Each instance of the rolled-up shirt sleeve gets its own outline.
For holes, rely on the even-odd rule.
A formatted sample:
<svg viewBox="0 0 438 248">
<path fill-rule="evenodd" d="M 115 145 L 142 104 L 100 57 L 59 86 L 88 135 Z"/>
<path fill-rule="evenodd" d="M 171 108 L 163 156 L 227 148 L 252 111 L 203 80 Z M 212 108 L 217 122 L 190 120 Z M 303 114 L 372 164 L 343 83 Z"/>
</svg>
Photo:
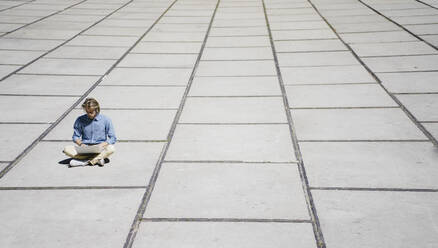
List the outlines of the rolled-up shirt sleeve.
<svg viewBox="0 0 438 248">
<path fill-rule="evenodd" d="M 74 129 L 72 138 L 73 142 L 74 142 L 79 139 L 81 138 L 82 134 L 83 125 L 82 124 L 80 120 L 80 118 L 77 118 L 74 124 L 73 129 Z"/>
<path fill-rule="evenodd" d="M 106 142 L 110 144 L 115 144 L 117 140 L 113 124 L 111 120 L 111 119 L 108 118 L 106 122 L 106 127 L 105 127 L 107 131 L 107 138 Z"/>
</svg>

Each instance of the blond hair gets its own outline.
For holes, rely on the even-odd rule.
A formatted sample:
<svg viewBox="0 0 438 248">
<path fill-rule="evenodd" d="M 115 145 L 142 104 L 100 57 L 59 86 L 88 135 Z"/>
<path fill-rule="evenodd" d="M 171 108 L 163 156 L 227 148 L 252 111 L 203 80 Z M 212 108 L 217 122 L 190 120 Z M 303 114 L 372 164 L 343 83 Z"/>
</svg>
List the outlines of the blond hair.
<svg viewBox="0 0 438 248">
<path fill-rule="evenodd" d="M 96 113 L 99 113 L 100 111 L 100 106 L 96 99 L 89 97 L 91 98 L 86 98 L 83 104 L 82 105 L 83 110 L 92 109 L 96 111 Z"/>
</svg>

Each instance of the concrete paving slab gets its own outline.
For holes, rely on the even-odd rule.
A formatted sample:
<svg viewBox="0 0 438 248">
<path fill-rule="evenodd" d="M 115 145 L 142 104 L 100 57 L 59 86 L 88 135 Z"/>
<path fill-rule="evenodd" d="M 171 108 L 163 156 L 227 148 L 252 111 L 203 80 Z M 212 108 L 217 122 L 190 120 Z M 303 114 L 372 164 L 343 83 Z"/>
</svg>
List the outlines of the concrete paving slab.
<svg viewBox="0 0 438 248">
<path fill-rule="evenodd" d="M 286 85 L 291 84 L 323 84 L 346 83 L 366 83 L 375 82 L 374 78 L 373 78 L 363 66 L 359 65 L 350 65 L 348 66 L 336 66 L 306 67 L 292 68 L 282 67 L 281 70 L 283 80 Z"/>
<path fill-rule="evenodd" d="M 438 115 L 437 111 L 438 105 L 438 94 L 423 94 L 401 95 L 396 96 L 407 109 L 415 116 L 417 120 L 422 121 L 438 121 Z"/>
<path fill-rule="evenodd" d="M 262 59 L 273 59 L 272 49 L 269 47 L 258 47 L 256 48 L 208 48 L 204 49 L 201 60 L 241 60 Z"/>
<path fill-rule="evenodd" d="M 105 9 L 114 10 L 118 8 L 122 4 L 114 4 L 94 3 L 90 3 L 86 2 L 75 7 L 82 9 Z"/>
<path fill-rule="evenodd" d="M 197 71 L 195 76 L 269 76 L 276 75 L 275 65 L 273 60 L 261 60 L 259 61 L 203 61 L 199 63 Z"/>
<path fill-rule="evenodd" d="M 425 128 L 426 128 L 428 132 L 429 131 L 434 138 L 438 140 L 438 123 L 422 123 Z"/>
<path fill-rule="evenodd" d="M 83 33 L 84 35 L 105 36 L 114 36 L 118 35 L 129 36 L 139 37 L 145 32 L 144 28 L 127 27 L 121 28 L 113 27 L 95 26 L 88 30 Z"/>
<path fill-rule="evenodd" d="M 190 53 L 199 53 L 202 45 L 203 44 L 199 42 L 195 43 L 184 43 L 184 44 L 172 42 L 164 43 L 166 42 L 139 42 L 134 48 L 131 52 L 134 53 Z"/>
<path fill-rule="evenodd" d="M 295 125 L 298 139 L 303 140 L 422 140 L 426 139 L 425 135 L 418 129 L 402 110 L 390 108 L 392 109 L 330 109 L 308 110 L 291 110 L 292 115 Z"/>
<path fill-rule="evenodd" d="M 105 77 L 101 84 L 102 85 L 169 85 L 187 85 L 189 79 L 193 69 L 179 68 L 120 68 L 116 67 Z"/>
<path fill-rule="evenodd" d="M 396 17 L 392 17 L 391 19 L 396 22 L 402 25 L 413 24 L 431 24 L 438 23 L 438 15 L 430 15 L 428 16 L 410 16 Z"/>
<path fill-rule="evenodd" d="M 195 1 L 191 3 L 187 3 L 177 2 L 173 7 L 173 9 L 184 10 L 210 10 L 214 9 L 214 5 L 212 4 L 208 4 L 205 2 L 197 2 Z M 169 3 L 171 3 L 170 1 Z"/>
<path fill-rule="evenodd" d="M 290 164 L 267 165 L 263 164 L 207 164 L 165 163 L 162 168 L 149 203 L 145 213 L 145 217 L 176 218 L 251 218 L 284 219 L 295 219 L 308 220 L 309 218 L 299 175 L 296 165 Z M 257 193 L 253 188 L 258 188 Z"/>
<path fill-rule="evenodd" d="M 209 37 L 218 36 L 255 36 L 257 35 L 266 36 L 268 35 L 268 31 L 266 27 L 255 27 L 235 28 L 227 28 L 217 27 L 211 29 L 209 35 Z"/>
<path fill-rule="evenodd" d="M 418 2 L 399 2 L 385 3 L 381 3 L 375 2 L 371 4 L 377 8 L 381 11 L 384 10 L 391 10 L 406 9 L 410 9 L 423 8 L 427 7 L 425 5 Z M 372 2 L 366 1 L 367 2 L 371 3 Z"/>
<path fill-rule="evenodd" d="M 3 113 L 0 117 L 0 122 L 53 122 L 68 108 L 79 98 L 77 97 L 57 97 L 15 96 L 0 96 L 0 111 Z"/>
<path fill-rule="evenodd" d="M 381 246 L 389 248 L 418 246 L 423 247 L 433 247 L 438 244 L 437 231 L 434 225 L 438 218 L 435 207 L 438 203 L 438 198 L 436 193 L 430 192 L 390 192 L 356 191 L 313 191 L 314 200 L 318 209 L 318 213 L 327 246 L 333 246 L 341 248 L 349 247 L 353 246 L 359 248 Z"/>
<path fill-rule="evenodd" d="M 104 17 L 100 15 L 89 15 L 75 14 L 73 15 L 60 13 L 50 17 L 50 20 L 53 21 L 62 21 L 79 22 L 90 23 L 90 25 L 102 19 Z"/>
<path fill-rule="evenodd" d="M 24 65 L 39 57 L 45 53 L 42 51 L 16 51 L 4 50 L 0 50 L 0 64 L 13 65 Z"/>
<path fill-rule="evenodd" d="M 204 247 L 206 246 L 214 248 L 223 247 L 259 248 L 276 247 L 288 247 L 292 244 L 298 247 L 307 248 L 314 248 L 316 247 L 312 229 L 310 224 L 304 223 L 224 223 L 212 222 L 208 223 L 196 222 L 143 222 L 140 226 L 133 247 L 167 248 L 176 246 L 197 247 Z M 172 237 L 171 239 L 164 237 Z"/>
<path fill-rule="evenodd" d="M 193 96 L 238 96 L 277 95 L 281 94 L 277 76 L 273 76 L 271 77 L 195 77 L 188 95 Z"/>
<path fill-rule="evenodd" d="M 62 41 L 54 40 L 38 40 L 34 39 L 30 40 L 26 39 L 12 39 L 0 38 L 0 46 L 2 49 L 9 50 L 14 50 L 29 51 L 33 50 L 46 51 L 50 50 L 62 43 Z"/>
<path fill-rule="evenodd" d="M 314 14 L 315 12 L 315 11 L 310 4 L 309 4 L 307 8 L 301 7 L 303 8 L 293 8 L 275 9 L 267 9 L 267 13 L 270 15 L 301 15 Z"/>
<path fill-rule="evenodd" d="M 228 20 L 233 19 L 233 20 L 246 19 L 252 19 L 263 18 L 264 16 L 263 12 L 249 13 L 227 13 L 217 12 L 215 16 L 215 20 L 228 19 Z"/>
<path fill-rule="evenodd" d="M 133 45 L 137 40 L 138 38 L 134 37 L 118 36 L 92 36 L 80 35 L 75 38 L 67 43 L 66 45 L 73 46 L 97 46 L 106 47 L 110 46 L 123 47 L 129 47 Z"/>
<path fill-rule="evenodd" d="M 0 65 L 0 78 L 2 78 L 10 74 L 21 67 L 22 66 L 12 65 Z"/>
<path fill-rule="evenodd" d="M 144 41 L 164 41 L 164 42 L 168 41 L 189 42 L 201 42 L 203 41 L 205 37 L 205 33 L 199 32 L 176 33 L 172 32 L 150 32 L 141 40 Z"/>
<path fill-rule="evenodd" d="M 0 23 L 0 32 L 4 33 L 9 32 L 18 28 L 22 26 L 21 24 L 2 23 Z"/>
<path fill-rule="evenodd" d="M 101 113 L 111 118 L 116 132 L 117 140 L 134 140 L 138 141 L 151 140 L 167 140 L 167 136 L 177 110 L 115 110 L 105 109 L 101 111 Z M 43 140 L 71 140 L 73 133 L 73 125 L 77 117 L 82 116 L 85 112 L 81 109 L 74 109 L 71 113 L 66 116 Z M 126 120 L 136 120 L 127 122 Z"/>
<path fill-rule="evenodd" d="M 149 19 L 144 20 L 140 20 L 134 19 L 136 20 L 124 19 L 106 19 L 99 23 L 100 28 L 101 27 L 113 27 L 126 28 L 124 27 L 131 28 L 142 28 L 146 30 L 147 29 L 153 24 L 154 20 L 155 19 L 151 18 Z"/>
<path fill-rule="evenodd" d="M 101 16 L 103 17 L 113 11 L 109 9 L 87 9 L 75 8 L 72 8 L 65 10 L 61 13 L 57 15 L 76 15 L 95 16 Z M 118 12 L 114 13 L 117 14 Z"/>
<path fill-rule="evenodd" d="M 310 3 L 306 2 L 268 2 L 266 3 L 267 9 L 285 8 L 296 8 L 309 7 L 311 6 Z"/>
<path fill-rule="evenodd" d="M 208 28 L 209 24 L 174 24 L 158 23 L 153 27 L 153 31 L 158 32 L 183 32 L 181 31 L 188 32 L 205 32 Z"/>
<path fill-rule="evenodd" d="M 62 59 L 46 58 L 42 58 L 23 69 L 19 73 L 40 74 L 65 75 L 86 75 L 90 76 L 99 75 L 103 75 L 117 60 L 97 60 L 75 59 Z"/>
<path fill-rule="evenodd" d="M 402 29 L 396 25 L 390 22 L 377 22 L 375 23 L 352 23 L 336 24 L 335 27 L 338 33 L 346 33 L 363 32 L 367 32 L 388 31 L 401 31 Z"/>
<path fill-rule="evenodd" d="M 269 36 L 252 36 L 244 37 L 232 36 L 230 37 L 209 37 L 207 40 L 206 47 L 241 47 L 262 46 L 270 46 Z"/>
<path fill-rule="evenodd" d="M 49 19 L 44 19 L 46 20 L 43 20 L 28 26 L 26 28 L 31 29 L 35 29 L 56 30 L 74 30 L 78 32 L 90 26 L 90 23 L 80 22 L 68 22 L 58 21 L 54 22 Z"/>
<path fill-rule="evenodd" d="M 203 16 L 203 17 L 207 16 L 211 17 L 211 16 L 213 13 L 214 9 L 209 10 L 211 9 L 205 10 L 201 9 L 195 10 L 197 9 L 186 9 L 188 10 L 180 9 L 175 9 L 171 8 L 170 10 L 166 12 L 166 15 L 169 16 L 185 16 L 189 15 L 196 16 Z"/>
<path fill-rule="evenodd" d="M 32 22 L 41 18 L 33 16 L 18 16 L 2 13 L 2 14 L 0 17 L 0 22 L 5 23 L 9 23 L 26 24 Z"/>
<path fill-rule="evenodd" d="M 419 25 L 405 25 L 404 27 L 408 29 L 410 31 L 418 35 L 425 35 L 434 34 L 438 34 L 438 24 L 423 24 Z"/>
<path fill-rule="evenodd" d="M 277 53 L 282 52 L 301 52 L 322 51 L 338 51 L 343 50 L 348 51 L 347 47 L 339 40 L 306 40 L 302 41 L 295 40 L 291 41 L 274 41 L 275 48 Z"/>
<path fill-rule="evenodd" d="M 116 60 L 120 58 L 127 50 L 127 48 L 115 47 L 87 47 L 67 46 L 63 46 L 48 54 L 45 58 L 70 58 L 77 59 L 75 58 L 92 59 L 112 59 Z"/>
<path fill-rule="evenodd" d="M 12 3 L 4 2 L 0 4 L 0 7 L 2 10 L 5 9 L 12 7 L 15 7 L 19 5 L 21 3 Z"/>
<path fill-rule="evenodd" d="M 55 30 L 35 29 L 23 28 L 21 29 L 16 31 L 12 33 L 10 33 L 3 37 L 10 38 L 16 38 L 37 39 L 51 39 L 66 40 L 72 37 L 78 33 L 80 32 L 76 30 Z"/>
<path fill-rule="evenodd" d="M 47 16 L 56 12 L 57 11 L 51 10 L 29 10 L 18 8 L 14 8 L 16 9 L 10 9 L 8 10 L 3 14 L 7 15 L 24 16 L 28 16 L 43 17 Z"/>
<path fill-rule="evenodd" d="M 360 15 L 340 16 L 323 16 L 332 24 L 337 25 L 335 24 L 348 23 L 379 23 L 387 21 L 384 17 L 377 15 Z"/>
<path fill-rule="evenodd" d="M 438 158 L 438 152 L 431 142 L 301 142 L 300 147 L 302 152 L 308 178 L 311 187 L 347 187 L 370 188 L 391 188 L 434 189 L 438 188 L 438 183 L 436 179 L 438 174 L 438 170 L 435 165 Z"/>
<path fill-rule="evenodd" d="M 197 54 L 128 54 L 118 65 L 118 67 L 162 67 L 166 67 L 193 68 L 194 65 L 198 56 Z"/>
<path fill-rule="evenodd" d="M 335 10 L 354 9 L 361 8 L 365 7 L 360 3 L 358 3 L 347 1 L 335 1 L 334 3 L 330 4 L 326 1 L 314 1 L 314 2 L 320 10 Z"/>
<path fill-rule="evenodd" d="M 50 126 L 47 124 L 0 124 L 0 141 L 3 145 L 0 151 L 0 161 L 12 161 L 28 146 L 46 130 Z"/>
<path fill-rule="evenodd" d="M 248 2 L 242 1 L 233 2 L 229 1 L 231 2 L 224 2 L 219 6 L 222 8 L 231 7 L 229 8 L 240 7 L 262 7 L 262 3 L 257 2 L 247 1 Z"/>
<path fill-rule="evenodd" d="M 438 52 L 434 49 L 425 43 L 420 41 L 416 42 L 412 42 L 392 43 L 383 43 L 361 44 L 352 44 L 351 46 L 354 51 L 361 57 L 372 56 L 383 56 L 406 55 L 412 55 L 433 54 L 437 54 Z"/>
<path fill-rule="evenodd" d="M 406 32 L 402 31 L 395 31 L 391 32 L 381 32 L 359 33 L 346 33 L 340 34 L 341 38 L 347 43 L 370 43 L 393 42 L 415 41 L 419 41 L 415 37 Z"/>
<path fill-rule="evenodd" d="M 33 75 L 22 75 L 16 74 L 2 81 L 0 89 L 0 93 L 5 94 L 20 94 L 43 95 L 81 95 L 93 85 L 98 79 L 98 77 L 78 76 Z"/>
<path fill-rule="evenodd" d="M 99 100 L 101 106 L 105 106 L 105 108 L 178 108 L 185 89 L 184 87 L 98 87 L 89 95 Z M 114 99 L 123 99 L 123 101 L 114 101 Z"/>
<path fill-rule="evenodd" d="M 215 19 L 212 26 L 215 27 L 234 27 L 238 26 L 240 27 L 244 26 L 253 27 L 259 26 L 262 27 L 266 27 L 266 22 L 264 18 L 259 18 L 255 19 L 239 20 L 238 24 L 235 20 L 219 19 Z"/>
<path fill-rule="evenodd" d="M 278 22 L 270 23 L 270 26 L 271 30 L 293 30 L 314 29 L 325 29 L 330 27 L 323 21 L 321 19 L 320 21 L 316 21 L 296 22 Z"/>
<path fill-rule="evenodd" d="M 39 244 L 45 247 L 58 246 L 66 247 L 89 246 L 121 247 L 126 240 L 126 234 L 129 230 L 138 207 L 140 199 L 144 193 L 144 189 L 106 190 L 47 190 L 27 191 L 0 191 L 0 197 L 2 202 L 0 216 L 4 222 L 0 228 L 1 232 L 0 245 L 4 247 L 16 248 L 21 247 L 27 247 Z"/>
<path fill-rule="evenodd" d="M 62 13 L 56 15 L 56 16 L 63 15 L 76 15 L 93 16 L 97 17 L 98 16 L 102 16 L 102 17 L 110 13 L 111 13 L 112 10 L 108 9 L 87 9 L 75 8 L 72 8 L 62 11 Z"/>
<path fill-rule="evenodd" d="M 258 13 L 262 15 L 263 15 L 264 11 L 263 6 L 238 6 L 230 8 L 228 7 L 222 8 L 224 7 L 220 6 L 219 7 L 216 12 L 216 15 L 219 14 L 243 13 L 247 14 L 248 13 Z"/>
<path fill-rule="evenodd" d="M 7 167 L 9 163 L 1 162 L 0 163 L 0 171 L 1 171 Z"/>
<path fill-rule="evenodd" d="M 379 84 L 357 84 L 355 85 L 292 85 L 286 86 L 286 90 L 290 107 L 295 108 L 316 108 L 339 107 L 382 107 L 399 106 L 386 92 Z"/>
<path fill-rule="evenodd" d="M 260 97 L 240 98 L 236 97 L 228 98 L 194 98 L 192 97 L 187 99 L 179 122 L 184 123 L 287 123 L 287 121 L 284 109 L 283 100 L 281 97 Z"/>
<path fill-rule="evenodd" d="M 282 53 L 278 54 L 278 60 L 281 67 L 287 67 L 285 66 L 295 67 L 300 66 L 298 67 L 307 66 L 323 66 L 332 65 L 336 66 L 347 65 L 359 65 L 359 63 L 350 51 L 346 51 L 344 52 L 319 52 L 297 53 Z"/>
<path fill-rule="evenodd" d="M 316 13 L 312 14 L 304 15 L 283 15 L 279 16 L 273 15 L 269 15 L 268 18 L 270 23 L 283 22 L 293 22 L 316 21 L 322 21 L 322 18 Z"/>
<path fill-rule="evenodd" d="M 424 35 L 420 37 L 422 38 L 426 41 L 430 43 L 435 46 L 438 46 L 438 35 Z"/>
<path fill-rule="evenodd" d="M 363 61 L 375 72 L 392 72 L 413 71 L 438 70 L 438 55 L 419 55 L 417 56 L 411 56 L 389 57 L 363 58 Z"/>
<path fill-rule="evenodd" d="M 165 16 L 159 21 L 162 23 L 210 23 L 211 17 L 179 17 Z"/>
<path fill-rule="evenodd" d="M 178 125 L 165 160 L 186 160 L 217 161 L 280 162 L 292 162 L 296 161 L 293 146 L 291 142 L 288 125 Z"/>
<path fill-rule="evenodd" d="M 86 166 L 69 168 L 64 164 L 58 163 L 68 158 L 62 151 L 65 146 L 74 144 L 71 142 L 40 142 L 32 151 L 9 172 L 3 177 L 0 183 L 0 187 L 54 187 L 77 186 L 146 186 L 154 169 L 164 143 L 116 143 L 115 147 L 116 151 L 110 158 L 110 163 L 106 164 L 102 167 L 96 166 Z"/>
<path fill-rule="evenodd" d="M 437 7 L 437 3 L 433 1 L 429 0 L 425 0 L 424 2 L 432 6 Z"/>
<path fill-rule="evenodd" d="M 377 14 L 370 9 L 363 7 L 365 8 L 346 9 L 341 9 L 327 10 L 323 10 L 325 9 L 320 10 L 321 14 L 325 17 L 332 16 L 350 16 L 359 15 L 357 16 L 364 15 L 375 15 Z"/>
<path fill-rule="evenodd" d="M 422 8 L 420 9 L 411 9 L 399 10 L 401 9 L 395 10 L 388 10 L 390 9 L 384 10 L 380 10 L 380 12 L 384 15 L 392 18 L 393 17 L 413 16 L 434 15 L 438 14 L 438 13 L 435 9 L 429 8 Z"/>
<path fill-rule="evenodd" d="M 300 40 L 307 39 L 305 40 L 320 39 L 334 39 L 338 37 L 334 34 L 334 32 L 328 29 L 327 30 L 323 29 L 324 30 L 290 30 L 272 31 L 272 35 L 274 40 Z"/>
<path fill-rule="evenodd" d="M 438 78 L 438 72 L 411 72 L 409 73 L 377 73 L 377 75 L 380 79 L 385 87 L 391 92 L 396 93 L 411 93 L 434 92 L 438 92 L 438 85 L 436 82 L 436 78 Z"/>
</svg>

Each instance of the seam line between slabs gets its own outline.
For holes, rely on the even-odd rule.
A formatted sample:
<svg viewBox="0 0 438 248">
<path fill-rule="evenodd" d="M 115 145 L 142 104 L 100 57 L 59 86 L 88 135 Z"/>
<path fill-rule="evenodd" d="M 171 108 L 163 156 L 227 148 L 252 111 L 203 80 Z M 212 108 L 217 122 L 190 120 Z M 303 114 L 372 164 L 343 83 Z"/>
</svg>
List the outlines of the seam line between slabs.
<svg viewBox="0 0 438 248">
<path fill-rule="evenodd" d="M 279 85 L 282 93 L 284 108 L 287 117 L 290 136 L 293 146 L 296 158 L 298 161 L 298 170 L 300 175 L 303 192 L 307 207 L 309 216 L 310 216 L 315 239 L 316 244 L 318 248 L 325 248 L 326 246 L 320 224 L 316 209 L 314 203 L 313 199 L 312 194 L 309 188 L 309 184 L 306 173 L 298 141 L 296 134 L 292 116 L 289 110 L 289 105 L 287 95 L 282 76 L 279 63 L 275 46 L 275 42 L 273 38 L 267 11 L 266 6 L 264 0 L 261 0 L 263 6 L 265 18 L 266 26 L 269 34 L 269 38 L 275 63 L 275 66 L 277 74 Z"/>
<path fill-rule="evenodd" d="M 178 122 L 185 104 L 186 99 L 191 87 L 196 71 L 201 59 L 213 22 L 215 16 L 221 0 L 217 0 L 217 2 L 211 17 L 208 28 L 206 31 L 204 39 L 201 48 L 194 66 L 185 91 L 180 103 L 180 105 L 173 121 L 167 138 L 168 142 L 165 144 L 157 162 L 149 182 L 149 186 L 143 196 L 138 210 L 133 222 L 125 243 L 123 247 L 126 248 L 131 248 L 133 244 L 139 228 L 140 224 L 149 202 L 162 165 L 175 131 Z M 179 0 L 175 0 L 175 1 L 172 5 L 176 3 Z"/>
</svg>

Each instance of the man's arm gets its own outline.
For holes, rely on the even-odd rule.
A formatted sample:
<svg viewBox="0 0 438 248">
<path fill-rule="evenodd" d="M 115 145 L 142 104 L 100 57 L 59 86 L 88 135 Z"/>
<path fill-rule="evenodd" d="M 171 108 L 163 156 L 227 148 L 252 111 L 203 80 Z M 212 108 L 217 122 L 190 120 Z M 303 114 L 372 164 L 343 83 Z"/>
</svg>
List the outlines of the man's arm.
<svg viewBox="0 0 438 248">
<path fill-rule="evenodd" d="M 117 139 L 115 133 L 114 127 L 112 123 L 111 119 L 108 118 L 106 122 L 106 126 L 105 131 L 106 131 L 107 139 L 104 143 L 106 143 L 106 145 L 111 144 L 115 144 Z"/>
<path fill-rule="evenodd" d="M 73 128 L 74 130 L 72 138 L 73 142 L 80 146 L 83 145 L 81 138 L 82 134 L 82 126 L 79 118 L 77 118 L 74 124 Z"/>
</svg>

